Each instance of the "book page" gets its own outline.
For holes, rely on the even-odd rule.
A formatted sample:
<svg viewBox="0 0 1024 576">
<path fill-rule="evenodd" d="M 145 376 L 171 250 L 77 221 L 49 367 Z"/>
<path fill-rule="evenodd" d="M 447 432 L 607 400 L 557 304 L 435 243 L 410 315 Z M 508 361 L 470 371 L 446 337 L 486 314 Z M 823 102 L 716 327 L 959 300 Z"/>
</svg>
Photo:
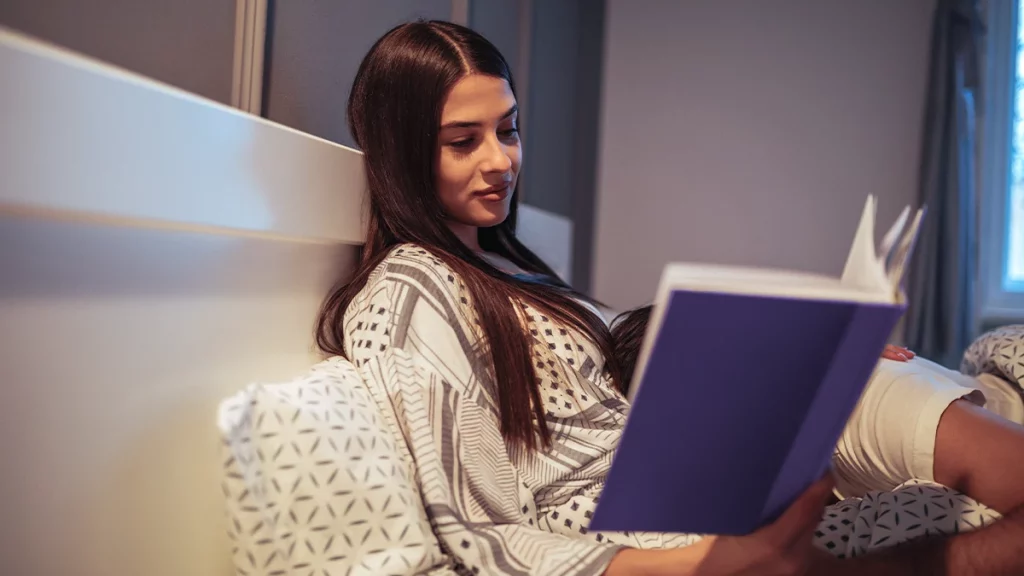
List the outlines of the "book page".
<svg viewBox="0 0 1024 576">
<path fill-rule="evenodd" d="M 671 289 L 778 297 L 875 303 L 889 303 L 891 298 L 887 291 L 871 291 L 845 284 L 840 279 L 829 276 L 804 272 L 718 265 L 688 264 L 670 264 L 664 271 L 663 278 Z"/>
<path fill-rule="evenodd" d="M 877 204 L 873 196 L 868 197 L 841 280 L 844 285 L 884 295 L 893 302 L 901 302 L 905 300 L 902 287 L 907 267 L 926 209 L 922 206 L 910 220 L 910 208 L 906 207 L 883 238 L 881 245 L 877 250 L 874 241 Z"/>
<path fill-rule="evenodd" d="M 885 272 L 885 256 L 880 258 L 876 249 L 875 239 L 875 224 L 877 205 L 876 198 L 872 194 L 866 201 L 840 282 L 845 286 L 885 296 L 887 300 L 892 298 L 888 279 Z M 906 218 L 901 218 L 887 234 L 883 243 L 893 245 Z"/>
<path fill-rule="evenodd" d="M 910 258 L 914 249 L 923 219 L 927 211 L 927 207 L 923 207 L 918 210 L 901 239 L 892 249 L 892 253 L 887 260 L 886 268 L 888 280 L 893 291 L 899 294 L 903 294 L 903 286 Z"/>
</svg>

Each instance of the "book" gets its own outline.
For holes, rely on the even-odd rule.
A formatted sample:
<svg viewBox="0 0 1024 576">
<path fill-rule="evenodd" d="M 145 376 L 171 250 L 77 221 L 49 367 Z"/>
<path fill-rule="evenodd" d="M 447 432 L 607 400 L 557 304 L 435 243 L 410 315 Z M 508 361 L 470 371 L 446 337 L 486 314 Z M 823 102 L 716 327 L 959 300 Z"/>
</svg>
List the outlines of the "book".
<svg viewBox="0 0 1024 576">
<path fill-rule="evenodd" d="M 776 519 L 796 498 L 828 470 L 834 447 L 907 304 L 902 283 L 925 210 L 905 209 L 878 246 L 875 241 L 876 199 L 868 196 L 841 278 L 791 271 L 696 264 L 671 264 L 664 268 L 628 397 L 632 404 L 618 449 L 589 529 L 593 530 L 745 535 Z"/>
</svg>

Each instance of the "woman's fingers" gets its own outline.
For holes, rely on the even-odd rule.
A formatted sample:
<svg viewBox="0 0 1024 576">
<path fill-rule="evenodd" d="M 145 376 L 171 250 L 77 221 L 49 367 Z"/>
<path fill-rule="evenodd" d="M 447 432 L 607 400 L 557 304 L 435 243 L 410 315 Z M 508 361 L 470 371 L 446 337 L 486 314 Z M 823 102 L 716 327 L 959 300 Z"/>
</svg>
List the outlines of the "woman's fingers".
<svg viewBox="0 0 1024 576">
<path fill-rule="evenodd" d="M 811 486 L 796 499 L 776 521 L 747 536 L 733 537 L 717 537 L 716 544 L 711 542 L 708 560 L 700 566 L 707 569 L 697 574 L 730 574 L 746 576 L 783 575 L 807 575 L 814 568 L 826 568 L 832 565 L 822 564 L 821 553 L 813 547 L 813 533 L 820 522 L 825 505 L 834 484 L 829 474 Z M 826 569 L 814 573 L 828 572 Z"/>
<path fill-rule="evenodd" d="M 892 345 L 886 345 L 885 349 L 883 350 L 882 357 L 891 360 L 904 362 L 914 358 L 916 355 L 911 351 L 903 347 Z"/>
</svg>

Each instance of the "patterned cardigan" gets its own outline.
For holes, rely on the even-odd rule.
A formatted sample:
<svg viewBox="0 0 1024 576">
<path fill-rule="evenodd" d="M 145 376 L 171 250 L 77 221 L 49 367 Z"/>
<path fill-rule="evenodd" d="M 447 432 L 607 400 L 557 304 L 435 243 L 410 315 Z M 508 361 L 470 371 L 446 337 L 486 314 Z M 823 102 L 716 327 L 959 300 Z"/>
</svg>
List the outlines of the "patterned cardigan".
<svg viewBox="0 0 1024 576">
<path fill-rule="evenodd" d="M 587 528 L 623 428 L 628 406 L 604 372 L 602 354 L 592 342 L 527 307 L 524 321 L 533 338 L 533 353 L 553 442 L 551 450 L 530 454 L 506 446 L 500 432 L 495 383 L 481 359 L 482 334 L 461 278 L 423 248 L 407 245 L 395 248 L 375 272 L 345 314 L 346 351 L 358 367 L 373 359 L 384 360 L 380 369 L 400 372 L 404 378 L 381 374 L 378 384 L 384 384 L 415 463 L 426 510 L 442 545 L 469 571 L 487 574 L 600 574 L 620 546 L 655 548 L 685 545 L 695 540 L 696 536 L 631 533 L 588 533 Z"/>
</svg>

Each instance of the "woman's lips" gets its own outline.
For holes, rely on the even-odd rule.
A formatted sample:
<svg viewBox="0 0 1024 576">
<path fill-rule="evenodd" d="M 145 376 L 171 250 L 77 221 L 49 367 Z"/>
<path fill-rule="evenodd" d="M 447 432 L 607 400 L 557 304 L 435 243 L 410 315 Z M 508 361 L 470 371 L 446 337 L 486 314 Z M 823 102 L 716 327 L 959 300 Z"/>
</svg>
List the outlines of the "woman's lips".
<svg viewBox="0 0 1024 576">
<path fill-rule="evenodd" d="M 501 201 L 507 198 L 509 194 L 509 188 L 507 184 L 504 187 L 489 189 L 475 193 L 475 196 L 487 201 Z"/>
</svg>

